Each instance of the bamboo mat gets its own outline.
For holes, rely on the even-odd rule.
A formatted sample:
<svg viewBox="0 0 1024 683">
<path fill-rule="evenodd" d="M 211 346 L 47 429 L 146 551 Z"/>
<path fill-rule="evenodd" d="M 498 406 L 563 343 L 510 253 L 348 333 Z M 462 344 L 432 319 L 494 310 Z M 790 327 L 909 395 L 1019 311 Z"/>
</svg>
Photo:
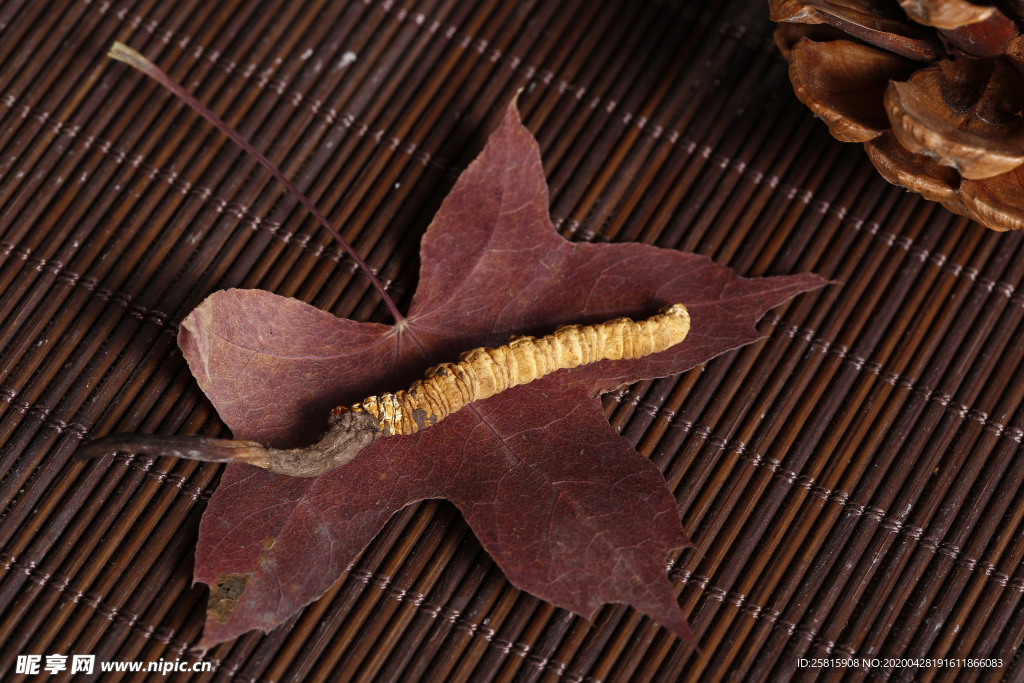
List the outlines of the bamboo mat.
<svg viewBox="0 0 1024 683">
<path fill-rule="evenodd" d="M 701 645 L 699 654 L 624 605 L 605 606 L 591 623 L 512 588 L 481 548 L 454 507 L 439 500 L 413 505 L 394 518 L 327 595 L 271 634 L 251 633 L 206 652 L 208 674 L 109 674 L 104 680 L 290 681 L 309 680 L 443 681 L 1012 680 L 1024 677 L 1016 656 L 1024 631 L 1024 452 L 1023 246 L 1020 235 L 990 232 L 883 182 L 858 146 L 837 144 L 794 98 L 761 1 L 294 0 L 6 0 L 0 4 L 0 624 L 0 679 L 16 681 L 15 655 L 93 653 L 102 661 L 190 660 L 202 625 L 207 589 L 190 585 L 198 522 L 221 471 L 215 465 L 123 455 L 81 465 L 69 459 L 81 439 L 119 431 L 227 434 L 189 374 L 174 338 L 178 321 L 210 292 L 227 287 L 258 287 L 303 299 L 340 316 L 388 321 L 379 299 L 323 230 L 254 162 L 145 77 L 103 56 L 113 39 L 125 41 L 158 63 L 282 167 L 377 270 L 401 308 L 416 288 L 418 240 L 458 173 L 474 157 L 517 89 L 524 120 L 541 142 L 556 226 L 574 241 L 638 241 L 706 254 L 746 276 L 815 272 L 844 283 L 801 297 L 762 320 L 763 340 L 678 377 L 640 383 L 604 399 L 610 423 L 663 470 L 696 548 L 669 557 L 671 577 Z M 800 668 L 799 658 L 1000 657 L 1001 668 Z"/>
</svg>

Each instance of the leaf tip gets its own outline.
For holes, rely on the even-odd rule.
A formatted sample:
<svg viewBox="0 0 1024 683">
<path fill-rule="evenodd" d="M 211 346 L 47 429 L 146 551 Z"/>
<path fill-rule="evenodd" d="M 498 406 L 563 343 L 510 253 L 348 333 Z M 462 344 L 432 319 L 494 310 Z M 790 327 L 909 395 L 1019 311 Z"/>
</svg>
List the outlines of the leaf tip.
<svg viewBox="0 0 1024 683">
<path fill-rule="evenodd" d="M 506 109 L 505 118 L 506 122 L 511 122 L 518 125 L 522 124 L 518 103 L 519 98 L 525 88 L 520 87 L 515 92 L 511 98 Z"/>
<path fill-rule="evenodd" d="M 209 626 L 209 617 L 207 617 L 207 623 L 202 632 L 198 642 L 189 648 L 190 653 L 198 657 L 203 657 L 208 651 L 232 638 L 221 638 L 211 634 L 211 630 Z"/>
</svg>

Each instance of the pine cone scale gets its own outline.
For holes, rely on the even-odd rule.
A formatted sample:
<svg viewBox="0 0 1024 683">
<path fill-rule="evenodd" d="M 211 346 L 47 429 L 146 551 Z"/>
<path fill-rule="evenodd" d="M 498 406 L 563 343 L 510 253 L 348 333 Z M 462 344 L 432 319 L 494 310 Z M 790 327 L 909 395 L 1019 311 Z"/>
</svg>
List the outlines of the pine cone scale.
<svg viewBox="0 0 1024 683">
<path fill-rule="evenodd" d="M 1006 54 L 1013 40 L 1020 35 L 1019 31 L 1015 23 L 997 10 L 991 17 L 983 21 L 951 29 L 940 30 L 940 34 L 953 45 L 966 53 L 983 58 L 996 58 Z"/>
<path fill-rule="evenodd" d="M 841 3 L 828 0 L 770 0 L 770 18 L 774 21 L 807 24 L 826 24 L 867 43 L 915 61 L 930 62 L 942 53 L 942 44 L 933 31 L 901 20 L 880 15 L 871 10 L 877 9 L 870 3 Z"/>
<path fill-rule="evenodd" d="M 955 170 L 932 159 L 911 152 L 898 142 L 891 131 L 887 131 L 876 139 L 865 144 L 865 148 L 872 162 L 881 175 L 892 184 L 900 185 L 920 194 L 929 200 L 940 202 L 960 202 L 960 176 Z"/>
<path fill-rule="evenodd" d="M 1001 0 L 997 8 L 956 0 L 769 0 L 773 20 L 788 22 L 776 30 L 776 40 L 790 64 L 789 74 L 797 97 L 826 122 L 832 135 L 841 141 L 862 143 L 876 168 L 888 180 L 997 230 L 1024 229 L 1024 90 L 1024 13 L 1024 0 Z"/>
<path fill-rule="evenodd" d="M 895 136 L 905 148 L 912 152 L 933 158 L 945 165 L 957 170 L 964 179 L 983 179 L 1005 173 L 1024 163 L 1024 118 L 999 116 L 999 92 L 984 87 L 976 99 L 957 89 L 957 83 L 946 76 L 940 66 L 916 71 L 907 82 L 892 81 L 885 92 L 884 101 Z M 965 107 L 965 100 L 973 100 L 969 105 Z M 1006 123 L 993 123 L 1001 118 Z M 989 114 L 984 119 L 979 113 Z"/>
<path fill-rule="evenodd" d="M 960 186 L 962 202 L 980 221 L 997 230 L 1024 230 L 1024 217 L 1021 212 L 1024 202 L 1024 170 L 1020 166 L 1011 172 L 983 180 L 964 180 Z"/>
<path fill-rule="evenodd" d="M 920 24 L 940 29 L 954 29 L 988 20 L 994 13 L 998 12 L 997 8 L 988 6 L 978 6 L 964 0 L 899 0 L 899 4 L 909 18 Z"/>
<path fill-rule="evenodd" d="M 803 38 L 792 47 L 790 59 L 790 77 L 798 98 L 827 123 L 835 138 L 848 142 L 864 142 L 876 138 L 890 127 L 882 98 L 891 78 L 908 77 L 914 70 L 913 63 L 901 57 L 863 44 L 845 40 L 822 43 Z"/>
</svg>

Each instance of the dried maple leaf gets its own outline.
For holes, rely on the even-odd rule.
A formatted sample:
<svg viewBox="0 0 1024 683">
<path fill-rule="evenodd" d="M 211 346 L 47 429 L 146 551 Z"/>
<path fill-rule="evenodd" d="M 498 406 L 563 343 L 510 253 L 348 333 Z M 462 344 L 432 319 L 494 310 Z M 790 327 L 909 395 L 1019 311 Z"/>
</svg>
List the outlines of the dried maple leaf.
<svg viewBox="0 0 1024 683">
<path fill-rule="evenodd" d="M 347 464 L 313 479 L 292 478 L 241 465 L 228 466 L 201 523 L 195 578 L 211 586 L 210 608 L 201 646 L 207 647 L 256 628 L 267 632 L 328 590 L 395 511 L 424 498 L 450 499 L 514 586 L 587 617 L 605 602 L 628 603 L 693 642 L 665 571 L 668 551 L 688 545 L 673 498 L 658 469 L 615 433 L 604 417 L 597 395 L 630 382 L 677 373 L 758 338 L 753 324 L 766 311 L 795 295 L 827 283 L 813 274 L 746 280 L 703 257 L 636 244 L 572 244 L 556 234 L 548 215 L 548 194 L 537 145 L 512 106 L 480 155 L 461 176 L 422 240 L 420 283 L 406 318 L 391 326 L 340 319 L 295 300 L 260 291 L 232 290 L 213 294 L 183 322 L 178 339 L 193 372 L 235 437 L 285 447 L 309 444 L 323 431 L 330 409 L 385 390 L 406 386 L 432 364 L 452 360 L 469 348 L 502 344 L 513 334 L 544 334 L 565 323 L 595 323 L 619 316 L 645 317 L 663 306 L 683 301 L 693 319 L 689 338 L 667 351 L 633 361 L 605 361 L 552 375 L 467 406 L 438 425 L 414 435 L 379 439 Z"/>
</svg>

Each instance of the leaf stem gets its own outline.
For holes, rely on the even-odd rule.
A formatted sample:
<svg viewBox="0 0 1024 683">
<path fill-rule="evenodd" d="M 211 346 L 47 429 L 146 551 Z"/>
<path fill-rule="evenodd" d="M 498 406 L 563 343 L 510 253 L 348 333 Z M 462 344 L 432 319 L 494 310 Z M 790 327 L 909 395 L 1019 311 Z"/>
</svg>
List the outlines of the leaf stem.
<svg viewBox="0 0 1024 683">
<path fill-rule="evenodd" d="M 167 74 L 135 50 L 120 42 L 115 41 L 111 47 L 108 56 L 131 66 L 152 78 L 184 102 L 253 157 L 277 179 L 314 217 L 333 237 L 363 272 L 380 295 L 391 313 L 396 323 L 404 320 L 385 288 L 368 265 L 302 192 L 269 160 Z"/>
</svg>

